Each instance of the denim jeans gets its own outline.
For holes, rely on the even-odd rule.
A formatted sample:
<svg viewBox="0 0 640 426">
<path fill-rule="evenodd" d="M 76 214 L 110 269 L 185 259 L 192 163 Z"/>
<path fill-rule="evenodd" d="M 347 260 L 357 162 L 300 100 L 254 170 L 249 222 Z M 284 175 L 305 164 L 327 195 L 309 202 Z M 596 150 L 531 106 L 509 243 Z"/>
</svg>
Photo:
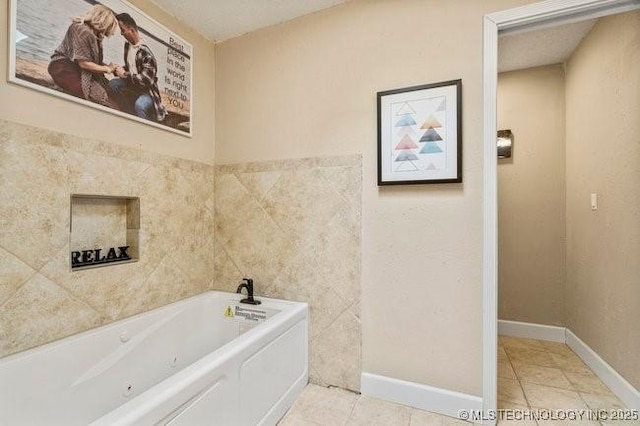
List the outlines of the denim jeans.
<svg viewBox="0 0 640 426">
<path fill-rule="evenodd" d="M 141 118 L 156 121 L 156 114 L 153 100 L 149 94 L 144 90 L 133 86 L 126 80 L 121 78 L 114 78 L 109 82 L 108 87 L 109 92 L 117 102 L 121 110 L 128 113 L 133 114 Z"/>
</svg>

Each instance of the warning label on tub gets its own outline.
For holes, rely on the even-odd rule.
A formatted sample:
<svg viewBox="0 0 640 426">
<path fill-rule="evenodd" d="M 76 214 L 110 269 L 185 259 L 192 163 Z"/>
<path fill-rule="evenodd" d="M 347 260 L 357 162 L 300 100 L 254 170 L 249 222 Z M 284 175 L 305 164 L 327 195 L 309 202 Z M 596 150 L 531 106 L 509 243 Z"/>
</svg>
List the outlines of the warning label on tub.
<svg viewBox="0 0 640 426">
<path fill-rule="evenodd" d="M 237 317 L 241 317 L 247 320 L 252 321 L 264 321 L 267 317 L 267 311 L 253 308 L 247 308 L 236 305 L 234 315 Z"/>
<path fill-rule="evenodd" d="M 251 308 L 241 306 L 237 305 L 228 305 L 224 311 L 224 316 L 231 319 L 244 320 L 246 321 L 259 322 L 266 320 L 270 316 L 268 311 L 263 309 Z"/>
</svg>

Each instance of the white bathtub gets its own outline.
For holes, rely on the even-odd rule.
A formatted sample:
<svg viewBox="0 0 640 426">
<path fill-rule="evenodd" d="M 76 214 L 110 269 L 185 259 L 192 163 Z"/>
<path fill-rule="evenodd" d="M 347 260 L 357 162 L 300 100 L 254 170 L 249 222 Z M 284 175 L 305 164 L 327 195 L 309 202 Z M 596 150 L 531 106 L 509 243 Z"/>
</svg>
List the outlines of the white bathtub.
<svg viewBox="0 0 640 426">
<path fill-rule="evenodd" d="M 0 360 L 0 426 L 145 425 L 197 426 L 202 425 L 275 425 L 307 384 L 308 377 L 308 308 L 306 304 L 261 298 L 263 304 L 255 306 L 238 303 L 240 295 L 217 292 L 210 292 Z"/>
</svg>

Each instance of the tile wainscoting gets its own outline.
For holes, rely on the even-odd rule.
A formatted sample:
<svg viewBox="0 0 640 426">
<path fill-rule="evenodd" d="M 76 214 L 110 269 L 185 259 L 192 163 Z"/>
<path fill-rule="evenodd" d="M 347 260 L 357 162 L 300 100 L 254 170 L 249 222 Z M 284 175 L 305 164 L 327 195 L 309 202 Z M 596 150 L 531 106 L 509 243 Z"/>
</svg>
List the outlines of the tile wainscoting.
<svg viewBox="0 0 640 426">
<path fill-rule="evenodd" d="M 175 158 L 0 120 L 0 356 L 8 355 L 179 300 L 212 289 L 214 255 L 214 166 Z M 72 272 L 70 268 L 70 194 L 96 194 L 140 198 L 140 258 L 138 262 Z M 121 219 L 97 218 L 96 224 L 123 224 Z"/>
<path fill-rule="evenodd" d="M 215 221 L 216 227 L 215 288 L 234 292 L 242 277 L 254 278 L 256 295 L 308 302 L 310 306 L 310 378 L 315 384 L 336 386 L 357 391 L 360 386 L 361 360 L 360 292 L 361 260 L 361 204 L 362 166 L 361 155 L 237 164 L 217 166 L 215 182 Z"/>
</svg>

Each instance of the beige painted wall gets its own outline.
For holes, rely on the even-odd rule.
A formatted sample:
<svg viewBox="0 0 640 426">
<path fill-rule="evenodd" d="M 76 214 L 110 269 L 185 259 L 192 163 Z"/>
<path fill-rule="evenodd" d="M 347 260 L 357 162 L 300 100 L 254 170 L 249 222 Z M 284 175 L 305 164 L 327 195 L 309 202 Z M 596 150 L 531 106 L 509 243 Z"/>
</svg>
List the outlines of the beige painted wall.
<svg viewBox="0 0 640 426">
<path fill-rule="evenodd" d="M 640 322 L 640 262 L 640 191 L 637 186 L 640 181 L 640 54 L 640 11 L 606 18 L 597 23 L 568 61 L 566 71 L 567 139 L 567 282 L 565 298 L 568 304 L 566 325 L 638 389 L 640 386 L 640 369 L 637 362 L 640 349 L 640 334 L 637 327 Z M 590 211 L 590 193 L 598 193 L 599 207 L 597 211 Z"/>
<path fill-rule="evenodd" d="M 563 65 L 553 65 L 499 74 L 498 80 L 498 129 L 511 129 L 514 134 L 514 148 L 512 158 L 498 160 L 499 272 L 499 319 L 554 325 L 564 325 L 564 300 L 565 244 L 565 90 Z"/>
<path fill-rule="evenodd" d="M 520 5 L 528 0 L 455 1 L 417 0 L 353 0 L 343 5 L 219 44 L 216 53 L 216 162 L 220 164 L 359 153 L 363 153 L 362 282 L 363 371 L 478 395 L 482 391 L 482 15 Z M 376 91 L 459 78 L 463 81 L 464 184 L 379 188 L 376 184 Z"/>
<path fill-rule="evenodd" d="M 3 119 L 84 137 L 97 139 L 147 151 L 214 164 L 214 81 L 215 53 L 214 44 L 205 39 L 184 24 L 178 21 L 149 1 L 141 0 L 132 0 L 131 3 L 193 45 L 193 95 L 194 101 L 192 123 L 193 137 L 190 138 L 150 126 L 125 118 L 14 84 L 8 83 L 5 78 L 0 79 L 0 119 Z M 0 69 L 7 70 L 8 0 L 3 0 L 0 9 Z"/>
</svg>

